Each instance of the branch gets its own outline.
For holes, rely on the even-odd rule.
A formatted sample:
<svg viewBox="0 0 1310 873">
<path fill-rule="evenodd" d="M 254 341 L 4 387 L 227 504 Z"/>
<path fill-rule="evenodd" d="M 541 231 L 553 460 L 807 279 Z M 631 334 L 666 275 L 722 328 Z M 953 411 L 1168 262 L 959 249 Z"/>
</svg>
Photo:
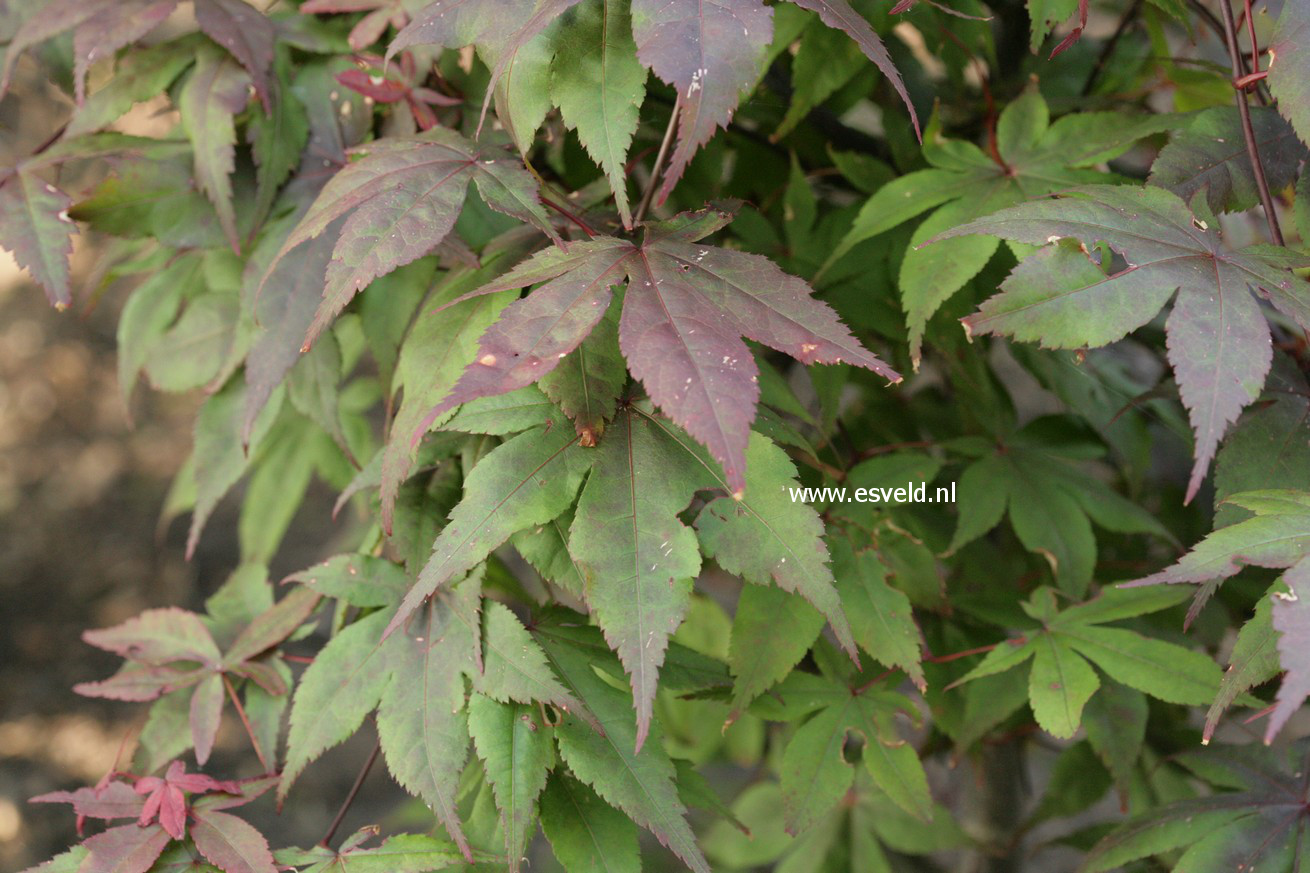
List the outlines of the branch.
<svg viewBox="0 0 1310 873">
<path fill-rule="evenodd" d="M 349 809 L 359 793 L 364 781 L 368 775 L 381 750 L 381 741 L 379 740 L 361 769 L 347 796 L 329 826 L 319 845 L 327 846 L 335 835 Z"/>
<path fill-rule="evenodd" d="M 232 683 L 225 672 L 222 676 L 223 683 L 250 740 L 255 753 L 265 773 L 273 772 L 261 748 L 249 719 Z"/>
<path fill-rule="evenodd" d="M 1285 244 L 1264 170 L 1250 116 L 1250 109 L 1245 90 L 1235 84 L 1235 94 L 1247 150 L 1272 240 L 1277 245 L 1281 246 Z M 1224 34 L 1230 59 L 1234 83 L 1241 81 L 1245 75 L 1243 57 L 1237 41 L 1237 31 L 1230 0 L 1223 0 L 1220 4 L 1223 16 Z"/>
</svg>

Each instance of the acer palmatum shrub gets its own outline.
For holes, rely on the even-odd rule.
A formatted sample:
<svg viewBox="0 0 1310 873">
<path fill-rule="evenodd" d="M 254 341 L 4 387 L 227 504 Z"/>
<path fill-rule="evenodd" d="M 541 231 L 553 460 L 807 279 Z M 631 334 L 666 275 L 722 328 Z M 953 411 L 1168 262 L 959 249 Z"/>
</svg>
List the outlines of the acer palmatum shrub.
<svg viewBox="0 0 1310 873">
<path fill-rule="evenodd" d="M 1296 872 L 1310 854 L 1310 763 L 1297 712 L 1310 692 L 1310 283 L 1310 151 L 1310 8 L 1302 0 L 1039 2 L 794 0 L 313 0 L 249 5 L 241 0 L 16 0 L 0 5 L 4 84 L 25 64 L 68 91 L 70 109 L 43 145 L 0 172 L 0 240 L 61 310 L 122 293 L 119 378 L 126 402 L 140 380 L 161 391 L 202 393 L 192 459 L 179 474 L 166 511 L 190 511 L 189 553 L 218 503 L 241 482 L 240 567 L 199 612 L 158 608 L 84 638 L 124 662 L 76 690 L 145 708 L 137 749 L 95 785 L 34 799 L 69 804 L 86 838 L 38 869 L 46 873 L 503 870 L 887 871 L 1146 870 Z M 377 744 L 317 846 L 270 846 L 245 805 L 267 792 L 292 805 L 304 770 L 361 730 Z M 265 570 L 314 477 L 340 492 L 338 523 L 355 548 L 275 583 Z M 365 773 L 376 760 L 430 813 L 422 827 L 338 833 Z M 106 243 L 101 285 L 75 288 L 69 258 L 79 231 Z M 153 100 L 176 121 L 151 139 L 114 130 L 136 104 Z M 215 773 L 210 754 L 222 723 L 246 734 L 246 764 Z M 72 190 L 70 164 L 94 164 L 90 190 Z M 902 485 L 955 500 L 886 500 Z"/>
</svg>

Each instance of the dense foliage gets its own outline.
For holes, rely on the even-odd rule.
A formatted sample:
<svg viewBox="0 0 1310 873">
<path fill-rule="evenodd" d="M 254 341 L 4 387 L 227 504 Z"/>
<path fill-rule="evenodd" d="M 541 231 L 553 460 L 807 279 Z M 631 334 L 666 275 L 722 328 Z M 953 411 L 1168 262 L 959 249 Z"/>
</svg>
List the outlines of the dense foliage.
<svg viewBox="0 0 1310 873">
<path fill-rule="evenodd" d="M 135 756 L 94 786 L 42 796 L 98 823 L 42 873 L 504 870 L 618 871 L 1148 870 L 1294 872 L 1310 854 L 1310 750 L 1298 712 L 1310 689 L 1310 282 L 1310 12 L 1304 0 L 1026 0 L 435 0 L 10 0 L 0 3 L 4 87 L 29 68 L 68 91 L 67 120 L 43 145 L 0 173 L 0 240 L 60 309 L 121 294 L 120 386 L 203 392 L 192 455 L 167 498 L 166 520 L 189 511 L 191 551 L 220 500 L 240 493 L 240 567 L 199 610 L 154 609 L 84 639 L 124 659 L 120 671 L 76 690 L 147 707 Z M 269 848 L 262 794 L 296 804 L 298 776 L 359 731 L 428 822 L 336 839 L 353 790 L 318 846 Z M 338 554 L 275 585 L 266 570 L 315 477 L 338 491 Z M 244 732 L 250 751 L 244 772 L 206 772 L 220 730 Z M 93 286 L 75 290 L 70 255 L 81 231 L 103 252 Z M 856 502 L 851 495 L 919 485 L 943 500 Z M 171 131 L 148 139 L 128 122 L 144 101 Z"/>
</svg>

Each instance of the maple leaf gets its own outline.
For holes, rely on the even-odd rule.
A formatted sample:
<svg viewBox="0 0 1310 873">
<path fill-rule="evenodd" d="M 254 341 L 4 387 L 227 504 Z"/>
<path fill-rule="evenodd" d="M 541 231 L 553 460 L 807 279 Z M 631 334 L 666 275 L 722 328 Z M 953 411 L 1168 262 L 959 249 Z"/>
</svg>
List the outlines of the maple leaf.
<svg viewBox="0 0 1310 873">
<path fill-rule="evenodd" d="M 1161 151 L 1151 166 L 1150 184 L 1169 189 L 1189 203 L 1198 191 L 1204 191 L 1206 204 L 1215 213 L 1250 209 L 1259 203 L 1259 193 L 1236 106 L 1208 108 L 1197 114 L 1185 128 L 1173 134 L 1168 145 Z M 1253 131 L 1270 190 L 1282 190 L 1292 182 L 1308 152 L 1290 126 L 1272 109 L 1257 106 L 1249 108 Z"/>
<path fill-rule="evenodd" d="M 196 20 L 202 31 L 231 54 L 246 70 L 266 112 L 272 112 L 271 76 L 274 57 L 275 29 L 269 18 L 243 0 L 195 0 Z"/>
<path fill-rule="evenodd" d="M 493 462 L 477 465 L 465 480 L 464 498 L 450 514 L 450 520 L 433 543 L 431 556 L 386 629 L 388 635 L 400 627 L 434 591 L 472 569 L 516 532 L 553 519 L 573 502 L 584 475 L 594 460 L 594 453 L 577 445 L 578 437 L 559 427 L 547 429 L 536 428 L 519 435 L 497 447 L 488 456 Z"/>
<path fill-rule="evenodd" d="M 1277 645 L 1282 668 L 1287 671 L 1278 692 L 1275 706 L 1266 730 L 1265 742 L 1269 744 L 1294 713 L 1310 695 L 1310 609 L 1306 606 L 1310 599 L 1310 559 L 1303 558 L 1283 575 L 1283 580 L 1288 587 L 1288 592 L 1278 592 L 1273 595 L 1272 626 L 1280 634 Z"/>
<path fill-rule="evenodd" d="M 471 297 L 544 282 L 535 292 L 505 308 L 500 320 L 483 335 L 477 355 L 450 393 L 427 415 L 430 421 L 457 405 L 482 396 L 506 392 L 538 380 L 581 344 L 609 306 L 612 285 L 627 281 L 619 327 L 619 342 L 632 374 L 642 382 L 653 400 L 670 418 L 708 448 L 725 473 L 730 492 L 739 493 L 745 487 L 745 452 L 758 396 L 757 367 L 741 336 L 786 352 L 803 363 L 846 363 L 869 369 L 895 382 L 901 377 L 859 343 L 826 304 L 812 299 L 812 290 L 800 279 L 787 275 L 763 257 L 696 243 L 731 220 L 729 211 L 713 208 L 646 225 L 641 244 L 605 236 L 572 244 L 567 252 L 546 250 L 525 261 L 503 277 L 470 293 Z"/>
<path fill-rule="evenodd" d="M 436 0 L 417 12 L 390 44 L 386 56 L 387 61 L 404 49 L 417 45 L 432 45 L 453 49 L 474 45 L 492 70 L 483 104 L 479 130 L 493 98 L 497 98 L 500 120 L 522 151 L 526 152 L 536 128 L 550 107 L 533 88 L 514 96 L 500 89 L 508 74 L 520 61 L 531 70 L 526 76 L 546 74 L 549 69 L 550 51 L 533 58 L 532 47 L 543 48 L 535 39 L 560 15 L 579 1 L 573 0 Z M 530 118 L 529 124 L 519 123 Z"/>
<path fill-rule="evenodd" d="M 605 652 L 594 628 L 568 626 L 553 621 L 538 623 L 533 632 L 567 689 L 587 706 L 605 728 L 604 734 L 586 727 L 575 715 L 567 714 L 555 732 L 560 755 L 573 774 L 607 802 L 625 812 L 631 820 L 647 829 L 696 873 L 709 873 L 710 869 L 686 820 L 686 811 L 674 784 L 675 769 L 652 725 L 651 740 L 636 750 L 636 727 L 630 717 L 631 697 L 603 680 L 596 670 L 621 677 L 622 668 L 612 654 Z"/>
<path fill-rule="evenodd" d="M 864 740 L 863 762 L 868 773 L 896 804 L 923 821 L 933 818 L 933 806 L 925 773 L 913 746 L 904 740 L 894 726 L 897 712 L 916 717 L 914 701 L 878 683 L 866 683 L 858 688 L 810 674 L 796 672 L 772 691 L 755 709 L 777 720 L 806 720 L 788 742 L 780 767 L 784 817 L 788 833 L 796 834 L 809 830 L 850 790 L 856 773 L 842 753 L 849 733 L 859 734 Z"/>
<path fill-rule="evenodd" d="M 916 135 L 920 134 L 918 117 L 900 74 L 881 40 L 866 20 L 850 6 L 847 0 L 790 0 L 796 6 L 816 13 L 824 24 L 847 34 L 856 44 L 862 52 L 888 80 L 901 98 L 909 113 Z"/>
<path fill-rule="evenodd" d="M 1251 511 L 1252 517 L 1214 530 L 1173 566 L 1128 584 L 1139 586 L 1162 584 L 1200 584 L 1185 621 L 1189 624 L 1223 581 L 1247 566 L 1287 569 L 1284 578 L 1288 591 L 1273 594 L 1272 627 L 1279 631 L 1278 650 L 1287 674 L 1265 736 L 1269 742 L 1310 692 L 1306 684 L 1306 668 L 1303 662 L 1305 623 L 1302 595 L 1306 595 L 1307 556 L 1310 552 L 1310 494 L 1289 490 L 1265 490 L 1229 495 L 1224 502 Z"/>
<path fill-rule="evenodd" d="M 1214 483 L 1215 497 L 1215 528 L 1222 527 L 1247 517 L 1247 513 L 1237 505 L 1225 501 L 1230 495 L 1257 490 L 1272 482 L 1284 489 L 1310 491 L 1310 441 L 1298 438 L 1310 421 L 1310 385 L 1296 363 L 1286 355 L 1276 351 L 1272 368 L 1266 383 L 1264 396 L 1244 413 L 1225 440 L 1216 458 Z"/>
<path fill-rule="evenodd" d="M 463 832 L 455 802 L 460 776 L 468 756 L 469 735 L 466 678 L 478 693 L 501 703 L 549 702 L 599 728 L 592 713 L 555 678 L 540 648 L 507 607 L 494 602 L 482 603 L 480 570 L 438 592 L 401 633 L 387 633 L 388 610 L 373 612 L 334 635 L 302 677 L 292 705 L 286 762 L 277 792 L 282 800 L 305 767 L 324 752 L 354 735 L 368 714 L 376 709 L 378 734 L 389 771 L 405 789 L 422 798 L 434 811 L 466 860 L 473 861 L 473 850 Z M 326 584 L 360 602 L 394 604 L 403 592 L 398 579 L 389 587 L 362 590 L 340 578 L 364 567 L 379 575 L 397 572 L 355 557 L 304 573 L 317 585 Z"/>
<path fill-rule="evenodd" d="M 1167 702 L 1195 705 L 1211 703 L 1220 685 L 1220 668 L 1206 655 L 1132 631 L 1100 625 L 1169 608 L 1182 600 L 1161 588 L 1154 597 L 1150 591 L 1119 587 L 1105 590 L 1093 599 L 1057 612 L 1054 590 L 1040 587 L 1022 606 L 1031 622 L 1023 624 L 1028 633 L 997 644 L 976 667 L 954 682 L 951 687 L 1008 671 L 1031 661 L 1028 698 L 1038 725 L 1056 737 L 1071 737 L 1081 724 L 1083 709 L 1103 685 L 1092 663 L 1114 681 Z"/>
<path fill-rule="evenodd" d="M 309 14 L 367 12 L 351 29 L 348 39 L 350 46 L 357 52 L 379 41 L 389 24 L 398 30 L 404 27 L 409 18 L 406 0 L 308 0 L 300 6 L 300 13 Z"/>
<path fill-rule="evenodd" d="M 1123 153 L 1144 136 L 1167 128 L 1171 120 L 1162 116 L 1134 116 L 1111 112 L 1070 114 L 1050 123 L 1048 106 L 1034 84 L 1002 111 L 997 122 L 995 153 L 991 155 L 969 142 L 943 138 L 936 115 L 928 125 L 922 152 L 930 168 L 909 173 L 882 186 L 865 202 L 851 227 L 823 265 L 816 282 L 856 245 L 879 235 L 929 210 L 935 210 L 915 229 L 898 271 L 901 300 L 910 332 L 911 355 L 917 366 L 927 322 L 943 303 L 980 272 L 998 248 L 998 241 L 985 237 L 946 238 L 949 229 L 1034 196 L 1105 180 L 1105 174 L 1090 168 Z M 941 237 L 937 247 L 921 248 L 926 240 Z"/>
<path fill-rule="evenodd" d="M 16 171 L 0 174 L 0 238 L 5 249 L 11 252 L 20 266 L 28 270 L 34 280 L 42 286 L 51 304 L 60 309 L 68 308 L 72 301 L 70 262 L 72 251 L 72 236 L 76 228 L 68 214 L 72 201 L 68 196 L 34 174 L 19 167 Z"/>
<path fill-rule="evenodd" d="M 366 843 L 379 832 L 376 825 L 362 829 L 346 839 L 338 851 L 321 845 L 308 849 L 281 849 L 274 855 L 279 864 L 303 868 L 301 873 L 330 873 L 335 870 L 383 870 L 410 873 L 441 869 L 463 863 L 463 856 L 453 844 L 427 835 L 417 834 L 397 834 L 389 837 L 375 847 L 365 847 Z M 480 853 L 474 856 L 480 861 L 495 860 Z"/>
<path fill-rule="evenodd" d="M 515 873 L 520 869 L 526 846 L 535 828 L 532 819 L 537 797 L 544 788 L 553 759 L 552 739 L 534 706 L 501 703 L 475 693 L 469 700 L 469 730 L 501 812 L 509 870 Z"/>
<path fill-rule="evenodd" d="M 456 106 L 464 102 L 459 98 L 449 97 L 422 86 L 423 74 L 419 71 L 411 53 L 403 52 L 398 67 L 385 66 L 380 58 L 365 55 L 360 61 L 369 64 L 367 68 L 355 68 L 336 74 L 337 81 L 354 91 L 379 103 L 405 103 L 419 129 L 425 131 L 437 126 L 437 118 L 430 106 Z"/>
<path fill-rule="evenodd" d="M 55 0 L 41 5 L 34 14 L 24 20 L 9 44 L 0 69 L 0 94 L 7 92 L 14 66 L 20 55 L 29 48 L 69 30 L 74 29 L 74 80 L 77 103 L 81 105 L 85 97 L 85 82 L 87 71 L 95 60 L 112 57 L 117 50 L 143 37 L 164 21 L 178 5 L 178 0 Z"/>
<path fill-rule="evenodd" d="M 701 564 L 695 533 L 677 518 L 699 490 L 712 488 L 716 482 L 672 437 L 630 408 L 620 413 L 596 452 L 597 458 L 577 505 L 568 543 L 569 552 L 583 568 L 587 601 L 608 642 L 630 675 L 637 716 L 636 748 L 639 752 L 649 732 L 658 674 L 671 633 L 682 623 Z"/>
<path fill-rule="evenodd" d="M 1196 436 L 1195 460 L 1185 500 L 1194 498 L 1223 435 L 1241 411 L 1257 397 L 1273 357 L 1269 329 L 1252 289 L 1301 326 L 1310 326 L 1310 284 L 1288 271 L 1303 260 L 1257 244 L 1235 252 L 1223 251 L 1218 233 L 1196 217 L 1175 194 L 1150 187 L 1090 186 L 1006 209 L 941 234 L 944 239 L 983 233 L 1038 246 L 1070 236 L 1088 247 L 1103 243 L 1122 256 L 1128 265 L 1108 274 L 1073 245 L 1052 245 L 1023 261 L 978 312 L 962 320 L 969 334 L 992 333 L 1040 343 L 1052 349 L 1107 345 L 1148 322 L 1170 298 L 1177 294 L 1166 328 L 1169 358 Z"/>
<path fill-rule="evenodd" d="M 566 869 L 589 870 L 601 869 L 621 873 L 640 873 L 641 863 L 637 827 L 627 816 L 604 801 L 590 788 L 562 770 L 558 769 L 552 772 L 541 798 L 540 815 L 542 829 L 556 857 Z"/>
<path fill-rule="evenodd" d="M 261 287 L 288 252 L 324 233 L 338 219 L 346 216 L 326 270 L 323 300 L 305 338 L 306 349 L 360 290 L 374 279 L 424 256 L 450 233 L 462 207 L 469 181 L 475 182 L 485 203 L 494 209 L 532 224 L 553 238 L 558 239 L 538 199 L 535 182 L 519 162 L 494 147 L 478 147 L 455 132 L 435 127 L 421 136 L 378 140 L 353 151 L 362 158 L 345 166 L 332 177 L 270 263 Z"/>
<path fill-rule="evenodd" d="M 203 774 L 189 774 L 185 772 L 185 765 L 180 761 L 173 761 L 163 777 L 146 776 L 138 780 L 134 788 L 135 793 L 146 796 L 137 822 L 139 827 L 145 827 L 157 819 L 161 827 L 175 839 L 183 839 L 188 809 L 186 795 L 216 791 L 231 794 L 241 794 L 241 787 L 232 782 L 221 782 Z"/>
<path fill-rule="evenodd" d="M 1304 764 L 1310 747 L 1304 740 L 1277 751 L 1250 745 L 1209 747 L 1202 753 L 1185 753 L 1176 759 L 1197 777 L 1222 789 L 1212 794 L 1180 800 L 1143 813 L 1103 838 L 1089 853 L 1081 869 L 1085 873 L 1099 873 L 1120 868 L 1136 860 L 1156 856 L 1173 857 L 1171 869 L 1177 873 L 1198 868 L 1290 872 L 1300 866 L 1310 824 L 1306 811 L 1310 798 L 1310 776 Z"/>
<path fill-rule="evenodd" d="M 1068 439 L 1066 422 L 1054 416 L 1037 419 L 995 444 L 964 453 L 978 458 L 968 463 L 958 481 L 959 519 L 947 552 L 953 553 L 994 528 L 1008 511 L 1011 526 L 1024 547 L 1046 559 L 1059 586 L 1075 596 L 1082 596 L 1092 580 L 1096 557 L 1096 542 L 1091 523 L 1119 533 L 1149 533 L 1168 541 L 1173 538 L 1154 517 L 1118 494 L 1076 464 L 1103 453 Z"/>
<path fill-rule="evenodd" d="M 250 77 L 235 61 L 213 48 L 198 52 L 196 65 L 179 91 L 178 104 L 183 126 L 194 150 L 194 170 L 197 184 L 214 205 L 224 232 L 234 251 L 239 250 L 231 177 L 235 167 L 235 115 L 244 108 L 249 99 Z"/>
<path fill-rule="evenodd" d="M 110 679 L 77 685 L 74 690 L 86 696 L 147 702 L 178 690 L 194 687 L 190 701 L 189 720 L 197 761 L 203 765 L 209 757 L 220 722 L 226 682 L 246 678 L 273 696 L 286 696 L 287 687 L 278 670 L 279 661 L 263 657 L 303 625 L 319 603 L 320 595 L 309 589 L 303 589 L 273 604 L 270 593 L 268 606 L 245 619 L 222 654 L 207 624 L 197 614 L 174 608 L 149 610 L 115 627 L 84 633 L 83 638 L 87 643 L 122 656 L 128 662 Z"/>
<path fill-rule="evenodd" d="M 647 72 L 637 59 L 628 5 L 618 0 L 597 0 L 578 5 L 573 18 L 560 34 L 551 69 L 550 95 L 566 125 L 576 129 L 579 141 L 608 177 L 620 216 L 626 228 L 633 227 L 626 178 L 626 158 L 639 122 L 639 111 L 645 96 Z"/>
<path fill-rule="evenodd" d="M 633 0 L 631 7 L 633 34 L 640 62 L 677 92 L 678 140 L 660 186 L 659 202 L 664 202 L 696 151 L 732 119 L 741 93 L 754 86 L 773 33 L 772 11 L 759 0 L 670 0 Z"/>
</svg>

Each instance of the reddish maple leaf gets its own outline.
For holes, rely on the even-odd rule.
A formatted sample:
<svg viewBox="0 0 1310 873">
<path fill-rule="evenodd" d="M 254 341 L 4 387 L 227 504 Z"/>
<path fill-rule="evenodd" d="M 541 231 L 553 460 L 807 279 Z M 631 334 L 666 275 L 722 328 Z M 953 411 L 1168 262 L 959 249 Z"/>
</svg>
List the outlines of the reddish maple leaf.
<svg viewBox="0 0 1310 873">
<path fill-rule="evenodd" d="M 145 827 L 157 818 L 161 827 L 175 839 L 183 839 L 188 806 L 186 794 L 201 794 L 213 791 L 234 794 L 242 793 L 240 785 L 230 781 L 220 781 L 201 773 L 186 773 L 184 764 L 180 761 L 173 761 L 163 777 L 147 776 L 136 782 L 134 793 L 147 796 L 138 817 L 138 826 Z"/>
</svg>

